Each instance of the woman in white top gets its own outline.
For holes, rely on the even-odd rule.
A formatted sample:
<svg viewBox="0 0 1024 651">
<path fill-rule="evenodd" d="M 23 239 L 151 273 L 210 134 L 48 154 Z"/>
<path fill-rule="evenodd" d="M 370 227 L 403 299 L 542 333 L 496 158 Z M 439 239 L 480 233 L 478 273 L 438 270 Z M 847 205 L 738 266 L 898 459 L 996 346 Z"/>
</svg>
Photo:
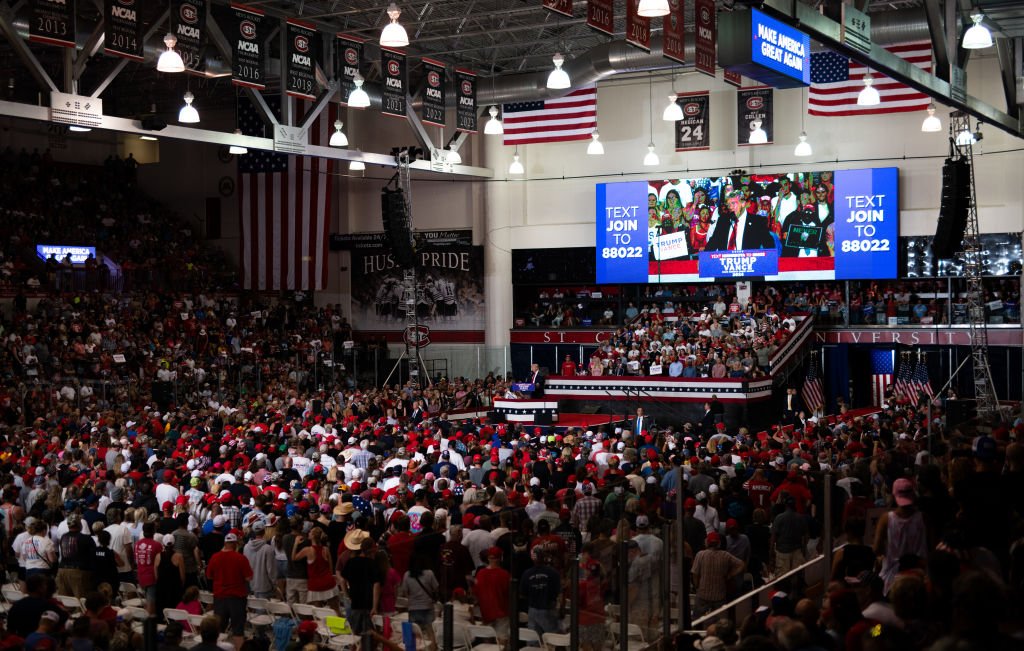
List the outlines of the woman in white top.
<svg viewBox="0 0 1024 651">
<path fill-rule="evenodd" d="M 51 569 L 56 567 L 57 559 L 55 546 L 47 534 L 47 524 L 41 520 L 36 520 L 29 528 L 29 536 L 25 538 L 18 553 L 20 564 L 26 569 L 26 578 L 42 573 L 50 573 Z"/>
</svg>

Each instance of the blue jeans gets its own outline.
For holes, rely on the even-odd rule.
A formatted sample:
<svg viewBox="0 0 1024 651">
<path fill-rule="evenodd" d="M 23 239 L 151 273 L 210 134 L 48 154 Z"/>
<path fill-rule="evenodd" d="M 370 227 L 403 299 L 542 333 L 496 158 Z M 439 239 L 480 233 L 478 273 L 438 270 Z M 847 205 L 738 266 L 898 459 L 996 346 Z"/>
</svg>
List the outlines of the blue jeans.
<svg viewBox="0 0 1024 651">
<path fill-rule="evenodd" d="M 556 609 L 541 609 L 532 607 L 528 609 L 528 627 L 536 632 L 540 637 L 547 633 L 560 633 L 560 622 Z"/>
</svg>

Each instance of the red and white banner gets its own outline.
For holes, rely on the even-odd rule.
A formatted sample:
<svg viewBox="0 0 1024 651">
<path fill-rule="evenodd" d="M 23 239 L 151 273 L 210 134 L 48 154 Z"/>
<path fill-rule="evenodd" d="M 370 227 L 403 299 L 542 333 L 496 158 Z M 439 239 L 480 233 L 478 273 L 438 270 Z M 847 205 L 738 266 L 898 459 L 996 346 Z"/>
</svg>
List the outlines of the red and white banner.
<svg viewBox="0 0 1024 651">
<path fill-rule="evenodd" d="M 587 25 L 592 28 L 602 33 L 610 36 L 614 34 L 614 3 L 610 0 L 587 0 Z"/>
<path fill-rule="evenodd" d="M 626 42 L 631 45 L 638 47 L 646 51 L 650 51 L 650 18 L 639 16 L 638 11 L 639 0 L 627 0 L 626 4 L 627 8 L 626 21 Z"/>
<path fill-rule="evenodd" d="M 716 46 L 717 38 L 716 9 L 714 0 L 695 0 L 695 70 L 714 77 L 716 74 Z"/>
</svg>

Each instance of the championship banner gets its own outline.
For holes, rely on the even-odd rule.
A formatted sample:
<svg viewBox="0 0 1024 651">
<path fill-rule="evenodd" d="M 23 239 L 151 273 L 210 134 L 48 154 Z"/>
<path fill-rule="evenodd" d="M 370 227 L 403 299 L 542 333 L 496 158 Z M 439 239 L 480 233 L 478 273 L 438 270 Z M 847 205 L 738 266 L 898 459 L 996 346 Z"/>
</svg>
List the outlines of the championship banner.
<svg viewBox="0 0 1024 651">
<path fill-rule="evenodd" d="M 337 34 L 337 41 L 335 51 L 338 58 L 334 69 L 340 72 L 341 85 L 340 89 L 341 103 L 347 105 L 350 93 L 355 89 L 354 79 L 360 68 L 364 39 L 344 34 Z"/>
<path fill-rule="evenodd" d="M 177 42 L 175 49 L 180 55 L 187 70 L 196 71 L 202 69 L 203 60 L 201 56 L 207 15 L 206 0 L 173 0 L 171 7 L 171 33 L 175 35 Z"/>
<path fill-rule="evenodd" d="M 289 18 L 286 22 L 287 55 L 286 66 L 286 93 L 290 96 L 308 100 L 315 100 L 317 87 L 315 72 L 318 52 L 319 36 L 314 25 Z"/>
<path fill-rule="evenodd" d="M 541 0 L 544 8 L 564 16 L 571 17 L 573 16 L 572 10 L 573 6 L 572 0 Z"/>
<path fill-rule="evenodd" d="M 695 0 L 695 67 L 698 71 L 714 77 L 716 73 L 716 47 L 717 37 L 716 10 L 714 0 Z"/>
<path fill-rule="evenodd" d="M 681 63 L 685 63 L 684 44 L 684 7 L 683 0 L 669 0 L 670 13 L 663 18 L 663 55 L 669 59 Z"/>
<path fill-rule="evenodd" d="M 426 83 L 422 100 L 422 123 L 444 128 L 446 123 L 446 65 L 442 62 L 423 57 L 422 61 L 425 72 Z"/>
<path fill-rule="evenodd" d="M 29 39 L 33 42 L 66 47 L 75 47 L 76 25 L 76 0 L 33 0 L 31 20 L 29 28 Z"/>
<path fill-rule="evenodd" d="M 265 89 L 264 76 L 264 55 L 261 42 L 264 36 L 262 28 L 264 17 L 263 12 L 237 4 L 232 4 L 229 9 L 235 29 L 231 37 L 235 41 L 232 70 L 232 81 L 233 85 L 261 90 Z"/>
<path fill-rule="evenodd" d="M 384 83 L 382 87 L 382 114 L 406 118 L 406 58 L 403 52 L 389 48 L 381 47 L 381 60 L 384 77 Z"/>
<path fill-rule="evenodd" d="M 614 35 L 614 4 L 612 0 L 587 0 L 587 25 L 597 31 L 610 36 Z"/>
<path fill-rule="evenodd" d="M 457 68 L 455 72 L 455 78 L 458 100 L 456 108 L 456 129 L 463 132 L 472 133 L 477 133 L 477 111 L 476 88 L 477 79 L 475 73 L 465 69 Z"/>
<path fill-rule="evenodd" d="M 484 260 L 483 247 L 454 244 L 442 248 L 420 247 L 417 251 L 419 265 L 415 303 L 418 322 L 433 331 L 445 330 L 472 331 L 484 330 L 485 324 L 485 308 L 483 292 Z M 351 251 L 352 320 L 355 330 L 402 330 L 414 316 L 406 313 L 407 302 L 403 280 L 403 268 L 395 264 L 390 248 L 381 247 L 376 249 L 362 248 Z"/>
<path fill-rule="evenodd" d="M 750 145 L 749 138 L 756 126 L 755 122 L 760 121 L 760 127 L 766 134 L 767 140 L 764 144 L 773 144 L 773 89 L 769 87 L 756 87 L 737 90 L 737 144 L 741 146 Z"/>
<path fill-rule="evenodd" d="M 104 53 L 139 61 L 143 61 L 143 50 L 142 27 L 135 5 L 135 0 L 104 0 Z"/>
<path fill-rule="evenodd" d="M 708 90 L 689 93 L 681 93 L 677 95 L 677 102 L 683 110 L 683 119 L 676 122 L 675 135 L 675 148 L 677 152 L 704 150 L 710 149 L 710 98 Z"/>
<path fill-rule="evenodd" d="M 724 81 L 729 84 L 739 89 L 742 85 L 742 74 L 725 70 L 724 73 Z"/>
<path fill-rule="evenodd" d="M 638 14 L 639 0 L 627 0 L 626 31 L 626 43 L 650 52 L 650 18 L 643 17 Z"/>
</svg>

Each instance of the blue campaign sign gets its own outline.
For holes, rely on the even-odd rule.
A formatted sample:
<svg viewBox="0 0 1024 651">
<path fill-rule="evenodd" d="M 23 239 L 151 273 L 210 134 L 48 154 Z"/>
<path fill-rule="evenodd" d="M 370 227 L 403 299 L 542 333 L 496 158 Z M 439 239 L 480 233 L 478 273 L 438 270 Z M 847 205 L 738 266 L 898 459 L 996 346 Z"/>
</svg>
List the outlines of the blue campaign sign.
<svg viewBox="0 0 1024 651">
<path fill-rule="evenodd" d="M 897 252 L 899 229 L 898 168 L 875 168 L 836 171 L 834 176 L 835 248 L 835 279 L 890 279 L 896 277 L 898 257 Z"/>
<path fill-rule="evenodd" d="M 755 9 L 751 9 L 751 61 L 806 84 L 810 84 L 810 40 L 808 35 Z"/>
<path fill-rule="evenodd" d="M 698 258 L 698 270 L 700 278 L 719 278 L 754 277 L 772 276 L 778 274 L 778 253 L 776 249 L 759 249 L 755 250 L 723 251 L 700 252 Z"/>
<path fill-rule="evenodd" d="M 648 212 L 647 207 L 648 185 L 646 181 L 624 183 L 598 184 L 596 190 L 596 267 L 598 283 L 645 283 L 648 279 Z"/>
</svg>

